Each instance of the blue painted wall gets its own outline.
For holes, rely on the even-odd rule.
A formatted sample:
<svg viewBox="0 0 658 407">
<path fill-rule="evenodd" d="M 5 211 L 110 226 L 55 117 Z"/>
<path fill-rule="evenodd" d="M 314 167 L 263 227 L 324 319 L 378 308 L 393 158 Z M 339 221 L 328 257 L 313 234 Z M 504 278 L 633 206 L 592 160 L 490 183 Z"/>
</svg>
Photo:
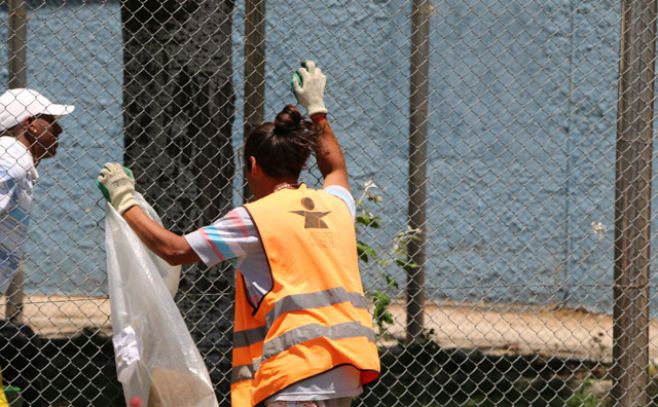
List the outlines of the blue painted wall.
<svg viewBox="0 0 658 407">
<path fill-rule="evenodd" d="M 619 7 L 616 1 L 547 1 L 435 0 L 430 43 L 431 50 L 428 185 L 428 293 L 432 298 L 566 304 L 610 312 L 613 263 L 614 172 L 618 55 Z M 122 141 L 121 93 L 122 63 L 119 8 L 114 3 L 70 7 L 42 7 L 31 12 L 28 56 L 30 84 L 56 99 L 75 103 L 79 109 L 62 123 L 67 129 L 58 160 L 43 163 L 30 245 L 29 288 L 36 291 L 103 293 L 105 281 L 103 211 L 92 181 L 103 161 L 121 159 Z M 363 231 L 360 236 L 384 254 L 406 222 L 409 63 L 410 2 L 333 0 L 321 2 L 268 2 L 266 115 L 271 118 L 284 104 L 294 102 L 287 79 L 303 58 L 317 59 L 328 76 L 327 102 L 333 123 L 346 151 L 355 196 L 359 194 L 369 178 L 379 185 L 385 202 L 372 209 L 383 217 L 384 229 Z M 242 144 L 243 2 L 236 2 L 233 38 L 236 94 L 235 148 Z M 396 267 L 373 264 L 363 267 L 369 287 L 382 285 L 381 273 L 391 273 L 403 284 L 404 276 Z M 607 229 L 599 238 L 592 230 L 592 222 L 599 222 Z M 0 46 L 0 66 L 7 66 L 4 40 Z M 315 184 L 318 172 L 312 170 L 304 179 Z M 0 29 L 1 38 L 7 38 L 4 24 Z"/>
</svg>

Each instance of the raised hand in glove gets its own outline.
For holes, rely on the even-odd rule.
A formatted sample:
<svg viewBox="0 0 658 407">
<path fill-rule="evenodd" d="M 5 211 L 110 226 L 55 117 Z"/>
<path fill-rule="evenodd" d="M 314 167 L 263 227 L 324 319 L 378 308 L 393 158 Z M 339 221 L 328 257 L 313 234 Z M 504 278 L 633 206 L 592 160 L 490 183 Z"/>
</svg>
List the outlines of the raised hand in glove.
<svg viewBox="0 0 658 407">
<path fill-rule="evenodd" d="M 137 204 L 133 197 L 135 190 L 135 183 L 133 175 L 131 171 L 117 163 L 106 163 L 101 170 L 96 183 L 106 199 L 122 215 L 128 209 Z"/>
<path fill-rule="evenodd" d="M 296 75 L 293 76 L 293 89 L 298 101 L 306 110 L 309 116 L 319 113 L 328 113 L 324 101 L 324 91 L 327 80 L 321 69 L 317 67 L 313 61 L 308 60 L 302 63 L 302 67 L 296 71 Z"/>
</svg>

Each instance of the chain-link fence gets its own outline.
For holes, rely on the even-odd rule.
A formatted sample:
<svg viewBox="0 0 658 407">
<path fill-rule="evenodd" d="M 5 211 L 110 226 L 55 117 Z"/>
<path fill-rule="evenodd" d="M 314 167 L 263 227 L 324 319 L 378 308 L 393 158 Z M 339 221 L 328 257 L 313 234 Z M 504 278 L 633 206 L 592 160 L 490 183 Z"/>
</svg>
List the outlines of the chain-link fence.
<svg viewBox="0 0 658 407">
<path fill-rule="evenodd" d="M 570 0 L 312 1 L 152 0 L 99 1 L 0 1 L 0 58 L 0 80 L 23 82 L 57 102 L 75 104 L 76 111 L 59 121 L 64 129 L 57 157 L 39 164 L 25 258 L 24 297 L 13 295 L 14 323 L 3 324 L 0 363 L 7 394 L 20 393 L 25 405 L 104 406 L 125 404 L 114 367 L 104 246 L 104 202 L 93 182 L 102 163 L 119 160 L 134 170 L 139 188 L 174 232 L 187 233 L 210 223 L 243 201 L 245 193 L 240 152 L 245 128 L 274 116 L 284 104 L 294 102 L 289 80 L 302 59 L 315 59 L 328 77 L 327 102 L 333 126 L 345 152 L 358 212 L 362 275 L 373 305 L 383 376 L 352 404 L 365 406 L 512 405 L 646 405 L 658 397 L 657 323 L 648 312 L 657 297 L 648 270 L 657 260 L 650 256 L 651 195 L 652 119 L 653 84 L 655 48 L 655 1 Z M 221 405 L 229 405 L 233 275 L 231 269 L 192 267 L 184 271 L 177 303 L 208 366 Z M 309 185 L 320 185 L 314 166 L 302 176 Z M 8 294 L 20 294 L 23 285 L 18 278 Z"/>
</svg>

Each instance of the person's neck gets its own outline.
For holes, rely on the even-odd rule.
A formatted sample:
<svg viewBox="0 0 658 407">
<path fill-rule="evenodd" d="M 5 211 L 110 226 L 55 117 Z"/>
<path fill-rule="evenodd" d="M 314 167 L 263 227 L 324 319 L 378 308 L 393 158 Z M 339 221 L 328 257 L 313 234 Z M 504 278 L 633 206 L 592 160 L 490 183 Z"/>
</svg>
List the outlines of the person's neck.
<svg viewBox="0 0 658 407">
<path fill-rule="evenodd" d="M 267 196 L 273 193 L 287 188 L 294 189 L 299 186 L 298 180 L 294 178 L 284 179 L 276 179 L 270 178 L 266 180 L 262 180 L 258 188 L 253 188 L 254 197 L 257 199 Z"/>
<path fill-rule="evenodd" d="M 277 192 L 283 189 L 296 189 L 299 187 L 300 183 L 296 180 L 293 182 L 283 182 L 276 185 L 274 187 L 272 192 Z"/>
</svg>

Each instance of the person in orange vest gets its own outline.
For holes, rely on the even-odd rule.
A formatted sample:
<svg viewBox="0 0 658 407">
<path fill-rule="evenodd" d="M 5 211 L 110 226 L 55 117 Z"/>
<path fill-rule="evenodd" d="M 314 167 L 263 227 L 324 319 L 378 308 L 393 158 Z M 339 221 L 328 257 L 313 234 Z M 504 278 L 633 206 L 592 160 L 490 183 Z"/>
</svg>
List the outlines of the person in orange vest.
<svg viewBox="0 0 658 407">
<path fill-rule="evenodd" d="M 355 202 L 350 192 L 344 156 L 327 118 L 324 96 L 326 77 L 313 61 L 306 61 L 294 76 L 293 86 L 296 97 L 309 115 L 305 118 L 294 105 L 286 105 L 272 122 L 263 123 L 248 135 L 243 152 L 245 174 L 255 200 L 230 211 L 214 223 L 182 237 L 169 231 L 150 219 L 134 200 L 134 181 L 119 163 L 108 163 L 101 170 L 97 181 L 108 190 L 110 203 L 123 217 L 147 247 L 171 264 L 189 264 L 202 261 L 209 266 L 228 260 L 236 267 L 236 284 L 231 383 L 232 407 L 261 406 L 347 407 L 363 390 L 363 386 L 379 378 L 380 366 L 372 322 L 359 273 L 355 231 Z M 324 180 L 323 189 L 313 189 L 298 181 L 300 173 L 313 152 Z"/>
</svg>

